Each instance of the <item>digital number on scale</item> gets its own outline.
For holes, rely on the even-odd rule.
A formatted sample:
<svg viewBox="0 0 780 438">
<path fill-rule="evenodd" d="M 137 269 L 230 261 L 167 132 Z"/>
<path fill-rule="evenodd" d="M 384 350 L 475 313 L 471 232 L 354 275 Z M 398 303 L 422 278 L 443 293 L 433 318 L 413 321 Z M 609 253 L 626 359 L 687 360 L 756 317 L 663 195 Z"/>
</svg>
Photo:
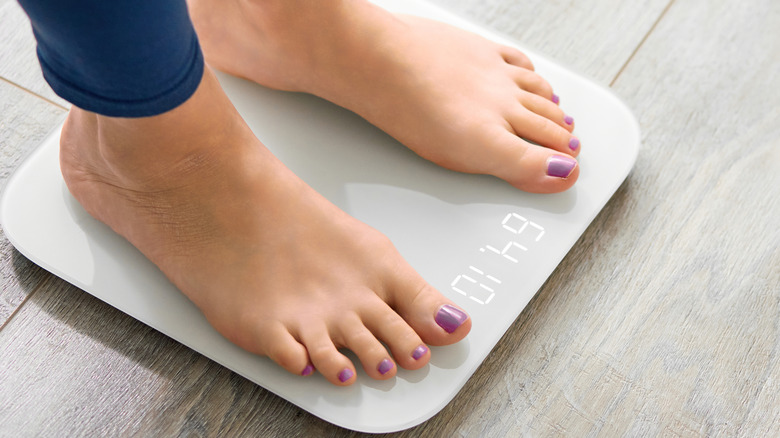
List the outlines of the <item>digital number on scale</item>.
<svg viewBox="0 0 780 438">
<path fill-rule="evenodd" d="M 539 242 L 545 234 L 545 229 L 541 226 L 516 213 L 508 213 L 501 223 L 503 229 L 512 234 L 513 238 L 504 245 L 496 247 L 491 245 L 487 245 L 479 249 L 480 252 L 500 258 L 501 263 L 519 264 L 524 254 L 529 251 L 528 247 L 518 242 L 521 235 L 525 238 L 524 242 L 530 245 L 529 240 L 533 243 Z M 496 294 L 496 290 L 501 286 L 502 280 L 490 274 L 485 270 L 474 266 L 469 266 L 468 271 L 457 275 L 451 283 L 452 290 L 482 305 L 490 303 Z"/>
</svg>

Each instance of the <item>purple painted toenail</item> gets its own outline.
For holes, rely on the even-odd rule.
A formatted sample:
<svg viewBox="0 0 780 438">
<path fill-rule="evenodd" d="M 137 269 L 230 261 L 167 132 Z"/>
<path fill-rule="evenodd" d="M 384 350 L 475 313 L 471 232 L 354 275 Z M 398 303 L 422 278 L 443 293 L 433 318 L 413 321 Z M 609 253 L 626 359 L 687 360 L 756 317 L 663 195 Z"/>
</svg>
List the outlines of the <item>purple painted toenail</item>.
<svg viewBox="0 0 780 438">
<path fill-rule="evenodd" d="M 569 143 L 569 148 L 574 151 L 575 150 L 577 150 L 580 144 L 580 141 L 576 138 L 572 138 Z"/>
<path fill-rule="evenodd" d="M 413 351 L 412 355 L 413 359 L 418 360 L 422 357 L 428 352 L 428 348 L 424 345 L 420 345 Z"/>
<path fill-rule="evenodd" d="M 435 317 L 436 323 L 444 329 L 448 333 L 452 333 L 468 319 L 468 315 L 462 311 L 451 305 L 442 305 L 439 309 Z"/>
<path fill-rule="evenodd" d="M 338 379 L 343 383 L 349 380 L 354 374 L 352 370 L 348 368 L 346 368 L 342 370 L 338 376 Z"/>
<path fill-rule="evenodd" d="M 568 125 L 572 125 L 574 120 L 572 117 L 567 115 L 567 116 L 564 117 L 564 122 Z"/>
<path fill-rule="evenodd" d="M 559 156 L 553 156 L 548 159 L 547 164 L 548 162 L 547 174 L 554 177 L 565 178 L 569 176 L 574 168 L 577 164 L 576 160 L 569 157 Z"/>
<path fill-rule="evenodd" d="M 553 94 L 551 99 L 553 103 L 558 104 L 559 104 L 560 100 L 559 96 L 555 94 Z"/>
<path fill-rule="evenodd" d="M 394 365 L 393 362 L 388 359 L 384 359 L 380 364 L 378 368 L 379 373 L 383 375 L 392 370 Z"/>
<path fill-rule="evenodd" d="M 313 365 L 309 364 L 304 368 L 304 369 L 301 374 L 303 376 L 308 376 L 312 374 L 314 370 L 314 369 Z"/>
</svg>

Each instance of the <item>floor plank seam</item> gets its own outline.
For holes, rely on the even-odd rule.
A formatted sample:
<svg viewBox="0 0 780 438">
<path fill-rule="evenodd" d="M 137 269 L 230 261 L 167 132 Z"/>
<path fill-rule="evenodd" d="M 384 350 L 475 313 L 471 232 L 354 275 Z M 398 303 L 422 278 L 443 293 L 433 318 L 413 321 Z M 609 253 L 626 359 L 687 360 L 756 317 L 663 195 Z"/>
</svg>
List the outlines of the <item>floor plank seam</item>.
<svg viewBox="0 0 780 438">
<path fill-rule="evenodd" d="M 3 77 L 0 77 L 0 81 L 4 82 L 25 92 L 43 100 L 53 105 L 66 111 L 70 109 L 58 103 L 29 89 L 18 84 Z"/>
<path fill-rule="evenodd" d="M 657 26 L 665 16 L 670 8 L 674 4 L 675 0 L 670 0 L 669 2 L 656 20 L 645 35 L 643 37 L 639 43 L 628 57 L 625 62 L 618 71 L 613 79 L 608 86 L 612 87 L 621 75 L 628 65 L 643 46 L 648 38 L 654 31 Z"/>
<path fill-rule="evenodd" d="M 10 323 L 24 306 L 36 292 L 42 288 L 46 281 L 41 281 L 18 305 L 8 317 L 0 326 L 0 332 Z"/>
</svg>

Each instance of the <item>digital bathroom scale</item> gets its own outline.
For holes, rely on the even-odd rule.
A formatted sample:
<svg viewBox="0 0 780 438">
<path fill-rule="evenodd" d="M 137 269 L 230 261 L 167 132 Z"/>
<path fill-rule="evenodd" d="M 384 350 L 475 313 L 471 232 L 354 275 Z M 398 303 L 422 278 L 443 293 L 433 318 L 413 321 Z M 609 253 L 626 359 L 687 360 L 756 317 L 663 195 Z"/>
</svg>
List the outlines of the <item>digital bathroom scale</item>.
<svg viewBox="0 0 780 438">
<path fill-rule="evenodd" d="M 348 213 L 386 234 L 409 263 L 428 281 L 469 313 L 474 325 L 468 338 L 452 346 L 432 348 L 431 364 L 417 371 L 398 370 L 396 378 L 378 382 L 366 376 L 357 362 L 358 382 L 349 387 L 336 387 L 317 374 L 308 378 L 291 375 L 268 359 L 247 353 L 220 336 L 192 303 L 173 286 L 155 266 L 125 240 L 89 216 L 69 194 L 58 168 L 59 127 L 34 151 L 9 180 L 1 205 L 0 217 L 8 239 L 25 257 L 91 294 L 321 418 L 342 427 L 365 432 L 392 432 L 415 426 L 436 414 L 454 397 L 628 175 L 636 158 L 640 140 L 639 126 L 629 110 L 613 93 L 523 48 L 560 97 L 566 113 L 577 119 L 576 133 L 583 143 L 579 180 L 573 188 L 561 194 L 541 195 L 524 193 L 494 177 L 456 173 L 427 162 L 351 112 L 309 95 L 274 91 L 224 74 L 218 74 L 224 89 L 262 142 L 302 179 Z M 387 9 L 431 17 L 469 30 L 508 45 L 518 44 L 420 0 L 376 0 Z"/>
</svg>

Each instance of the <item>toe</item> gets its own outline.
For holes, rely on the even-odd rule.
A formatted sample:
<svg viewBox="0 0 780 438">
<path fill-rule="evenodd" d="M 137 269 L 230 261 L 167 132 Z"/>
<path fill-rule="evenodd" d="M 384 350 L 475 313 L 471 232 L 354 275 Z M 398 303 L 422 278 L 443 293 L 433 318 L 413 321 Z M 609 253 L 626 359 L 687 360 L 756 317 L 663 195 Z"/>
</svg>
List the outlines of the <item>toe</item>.
<svg viewBox="0 0 780 438">
<path fill-rule="evenodd" d="M 522 68 L 513 68 L 511 74 L 514 81 L 521 89 L 538 95 L 552 102 L 555 96 L 551 85 L 547 81 L 534 71 Z"/>
<path fill-rule="evenodd" d="M 397 369 L 394 362 L 385 348 L 368 328 L 364 326 L 361 320 L 354 314 L 342 316 L 340 328 L 339 340 L 342 345 L 350 350 L 358 356 L 365 371 L 372 378 L 381 380 L 388 379 L 395 376 Z"/>
<path fill-rule="evenodd" d="M 412 268 L 402 261 L 398 266 L 396 272 L 404 273 L 397 277 L 398 281 L 393 286 L 387 301 L 414 330 L 425 344 L 436 345 L 447 345 L 452 344 L 464 338 L 471 329 L 471 320 L 466 313 L 420 277 Z M 423 359 L 428 353 L 423 344 L 416 344 L 416 340 L 407 338 L 401 349 L 407 354 L 420 355 Z M 416 366 L 412 363 L 405 361 L 404 365 Z M 400 351 L 397 357 L 402 357 Z"/>
<path fill-rule="evenodd" d="M 327 328 L 323 326 L 310 327 L 301 334 L 301 339 L 307 351 L 312 364 L 327 380 L 336 385 L 345 386 L 352 384 L 356 380 L 354 367 L 351 361 L 345 356 L 339 352 L 329 335 Z"/>
<path fill-rule="evenodd" d="M 314 368 L 310 361 L 306 348 L 292 336 L 288 330 L 280 325 L 273 325 L 260 328 L 257 335 L 251 338 L 254 342 L 254 345 L 246 345 L 246 349 L 256 354 L 268 356 L 272 360 L 291 373 L 296 375 L 307 376 L 313 373 Z"/>
<path fill-rule="evenodd" d="M 576 160 L 570 155 L 558 152 L 549 148 L 535 145 L 527 142 L 507 131 L 506 135 L 497 138 L 498 147 L 505 152 L 505 158 L 500 166 L 496 167 L 490 173 L 508 182 L 521 190 L 537 193 L 555 193 L 563 191 L 571 187 L 577 180 L 579 173 L 579 166 Z"/>
<path fill-rule="evenodd" d="M 506 46 L 502 46 L 500 52 L 505 62 L 512 65 L 529 70 L 533 71 L 534 67 L 532 63 L 528 57 L 522 52 L 512 47 Z"/>
<path fill-rule="evenodd" d="M 574 128 L 574 119 L 566 114 L 559 106 L 552 101 L 535 94 L 524 92 L 520 92 L 518 99 L 522 106 L 536 114 L 545 118 L 557 124 L 569 132 L 572 132 Z"/>
<path fill-rule="evenodd" d="M 388 306 L 374 306 L 364 312 L 362 319 L 368 329 L 387 345 L 399 366 L 408 369 L 418 369 L 427 364 L 430 357 L 429 351 L 419 336 L 406 321 Z"/>
<path fill-rule="evenodd" d="M 569 188 L 576 182 L 579 175 L 579 164 L 572 156 L 558 152 L 548 148 L 532 144 L 508 132 L 502 140 L 504 149 L 512 147 L 516 150 L 514 158 L 509 158 L 505 160 L 501 167 L 496 168 L 493 175 L 505 180 L 521 190 L 534 193 L 559 193 Z"/>
<path fill-rule="evenodd" d="M 516 135 L 544 147 L 553 149 L 571 156 L 575 156 L 579 154 L 580 148 L 580 141 L 565 127 L 549 118 L 528 110 L 522 107 L 517 107 L 514 114 L 510 114 L 507 118 Z M 566 124 L 565 117 L 562 112 L 556 113 L 551 112 L 549 116 L 554 117 Z"/>
</svg>

